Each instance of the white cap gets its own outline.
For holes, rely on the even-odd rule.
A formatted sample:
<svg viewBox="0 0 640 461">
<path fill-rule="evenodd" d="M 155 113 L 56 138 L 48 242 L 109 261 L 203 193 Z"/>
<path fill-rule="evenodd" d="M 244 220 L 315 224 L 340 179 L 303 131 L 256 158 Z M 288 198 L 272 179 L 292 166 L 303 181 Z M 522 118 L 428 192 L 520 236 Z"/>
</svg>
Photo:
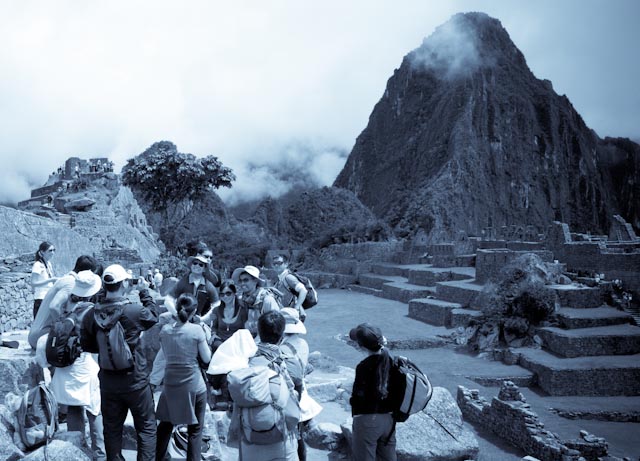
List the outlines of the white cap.
<svg viewBox="0 0 640 461">
<path fill-rule="evenodd" d="M 113 264 L 106 268 L 103 274 L 102 279 L 105 284 L 112 284 L 120 282 L 124 280 L 132 278 L 132 274 L 125 270 L 122 266 L 117 264 Z"/>
</svg>

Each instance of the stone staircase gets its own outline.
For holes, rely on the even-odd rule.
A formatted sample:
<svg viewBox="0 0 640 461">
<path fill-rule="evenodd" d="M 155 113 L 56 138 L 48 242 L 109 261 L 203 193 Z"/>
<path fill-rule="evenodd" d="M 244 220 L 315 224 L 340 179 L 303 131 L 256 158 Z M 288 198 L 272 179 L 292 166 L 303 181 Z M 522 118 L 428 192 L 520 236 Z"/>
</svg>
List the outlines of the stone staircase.
<svg viewBox="0 0 640 461">
<path fill-rule="evenodd" d="M 599 288 L 567 285 L 553 285 L 549 287 L 557 292 L 562 308 L 557 313 L 559 327 L 539 327 L 538 334 L 543 341 L 543 349 L 511 349 L 505 355 L 505 362 L 519 365 L 535 374 L 535 382 L 546 393 L 555 396 L 569 395 L 592 396 L 640 395 L 640 329 L 629 314 L 601 304 Z M 482 314 L 473 308 L 474 301 L 483 289 L 483 285 L 476 282 L 474 267 L 434 267 L 430 264 L 371 264 L 371 272 L 359 275 L 359 284 L 348 285 L 350 289 L 407 303 L 409 317 L 431 325 L 452 328 L 466 325 Z"/>
</svg>

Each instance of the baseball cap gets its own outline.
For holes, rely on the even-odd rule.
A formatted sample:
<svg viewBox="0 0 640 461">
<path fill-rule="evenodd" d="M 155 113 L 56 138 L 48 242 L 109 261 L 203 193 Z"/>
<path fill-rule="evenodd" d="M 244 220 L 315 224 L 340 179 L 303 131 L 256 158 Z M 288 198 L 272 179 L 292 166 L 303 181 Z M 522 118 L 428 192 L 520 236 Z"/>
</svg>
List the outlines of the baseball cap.
<svg viewBox="0 0 640 461">
<path fill-rule="evenodd" d="M 132 275 L 125 270 L 120 264 L 114 264 L 109 266 L 104 270 L 103 274 L 102 279 L 105 284 L 112 284 L 120 282 L 127 279 L 131 279 Z"/>
</svg>

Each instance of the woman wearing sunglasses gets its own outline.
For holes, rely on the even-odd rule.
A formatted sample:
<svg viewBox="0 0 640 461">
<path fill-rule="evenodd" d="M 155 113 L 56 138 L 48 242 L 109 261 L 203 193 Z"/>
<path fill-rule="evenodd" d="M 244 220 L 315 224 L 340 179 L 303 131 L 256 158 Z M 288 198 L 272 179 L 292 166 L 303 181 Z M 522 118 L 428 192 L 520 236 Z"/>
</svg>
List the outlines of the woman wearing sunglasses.
<svg viewBox="0 0 640 461">
<path fill-rule="evenodd" d="M 244 325 L 248 318 L 248 312 L 246 306 L 237 295 L 237 291 L 236 286 L 233 280 L 226 280 L 221 283 L 220 290 L 221 303 L 214 311 L 211 328 L 213 340 L 212 347 L 212 352 L 215 352 L 221 344 L 229 338 L 237 331 L 244 328 Z M 215 402 L 210 402 L 213 408 L 214 404 L 217 409 L 226 409 L 231 399 L 227 386 L 226 375 L 213 375 L 209 378 L 212 387 L 216 396 Z"/>
<path fill-rule="evenodd" d="M 32 267 L 31 274 L 31 283 L 34 293 L 33 317 L 35 318 L 47 292 L 52 286 L 57 279 L 53 273 L 52 259 L 55 253 L 55 248 L 52 243 L 45 241 L 40 244 L 35 256 L 35 261 Z"/>
</svg>

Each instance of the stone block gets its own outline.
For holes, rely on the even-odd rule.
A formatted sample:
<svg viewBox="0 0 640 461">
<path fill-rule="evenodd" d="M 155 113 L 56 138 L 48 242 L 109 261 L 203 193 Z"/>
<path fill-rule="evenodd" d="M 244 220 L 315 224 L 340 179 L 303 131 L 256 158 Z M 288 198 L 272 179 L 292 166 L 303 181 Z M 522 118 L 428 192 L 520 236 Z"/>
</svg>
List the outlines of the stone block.
<svg viewBox="0 0 640 461">
<path fill-rule="evenodd" d="M 542 338 L 545 348 L 562 357 L 570 357 L 609 355 L 624 355 L 640 353 L 640 328 L 630 325 L 614 325 L 599 327 L 574 329 L 568 330 L 552 327 L 546 327 L 538 329 L 538 335 Z"/>
<path fill-rule="evenodd" d="M 46 448 L 46 453 L 44 446 L 31 453 L 24 458 L 25 461 L 47 461 L 51 460 L 60 461 L 91 461 L 91 457 L 87 456 L 80 448 L 69 442 L 61 440 L 52 440 Z"/>
<path fill-rule="evenodd" d="M 345 438 L 339 425 L 332 423 L 320 423 L 315 425 L 303 433 L 304 440 L 310 447 L 321 450 L 335 451 L 339 449 L 344 442 Z"/>
<path fill-rule="evenodd" d="M 481 311 L 474 310 L 470 309 L 457 308 L 451 310 L 450 315 L 450 322 L 449 326 L 453 328 L 460 327 L 458 326 L 464 327 L 468 326 L 471 321 L 481 318 L 483 315 Z"/>
<path fill-rule="evenodd" d="M 449 324 L 452 310 L 463 307 L 460 304 L 448 302 L 437 299 L 421 298 L 409 300 L 408 316 L 411 318 L 422 321 L 429 324 L 439 326 L 445 326 Z"/>
</svg>

